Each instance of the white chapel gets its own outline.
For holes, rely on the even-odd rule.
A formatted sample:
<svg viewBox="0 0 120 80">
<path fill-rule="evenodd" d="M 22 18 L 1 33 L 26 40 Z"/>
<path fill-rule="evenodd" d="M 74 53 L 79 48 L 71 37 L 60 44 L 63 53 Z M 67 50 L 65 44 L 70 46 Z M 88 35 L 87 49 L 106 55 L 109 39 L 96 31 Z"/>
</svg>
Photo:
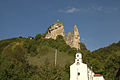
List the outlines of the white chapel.
<svg viewBox="0 0 120 80">
<path fill-rule="evenodd" d="M 78 53 L 76 54 L 75 63 L 70 66 L 70 80 L 105 80 L 103 76 L 100 74 L 95 74 L 87 65 L 87 64 L 82 63 L 82 54 L 80 53 Z"/>
</svg>

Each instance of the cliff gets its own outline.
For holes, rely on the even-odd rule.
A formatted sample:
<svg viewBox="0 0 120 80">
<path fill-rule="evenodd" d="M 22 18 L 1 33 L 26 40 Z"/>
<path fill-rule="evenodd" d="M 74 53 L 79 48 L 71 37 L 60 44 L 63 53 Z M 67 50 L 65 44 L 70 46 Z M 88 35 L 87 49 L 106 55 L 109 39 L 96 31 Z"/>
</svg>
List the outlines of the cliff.
<svg viewBox="0 0 120 80">
<path fill-rule="evenodd" d="M 45 38 L 49 38 L 56 39 L 56 38 L 58 35 L 62 35 L 63 36 L 65 41 L 69 46 L 73 48 L 80 49 L 80 35 L 78 29 L 76 25 L 74 27 L 74 32 L 73 30 L 72 35 L 69 31 L 67 35 L 66 35 L 64 31 L 64 27 L 63 23 L 59 22 L 56 22 L 48 28 L 48 31 Z"/>
<path fill-rule="evenodd" d="M 56 39 L 57 35 L 62 35 L 64 38 L 65 34 L 64 29 L 64 25 L 60 22 L 56 22 L 48 28 L 48 33 L 47 33 L 45 38 L 49 38 Z"/>
</svg>

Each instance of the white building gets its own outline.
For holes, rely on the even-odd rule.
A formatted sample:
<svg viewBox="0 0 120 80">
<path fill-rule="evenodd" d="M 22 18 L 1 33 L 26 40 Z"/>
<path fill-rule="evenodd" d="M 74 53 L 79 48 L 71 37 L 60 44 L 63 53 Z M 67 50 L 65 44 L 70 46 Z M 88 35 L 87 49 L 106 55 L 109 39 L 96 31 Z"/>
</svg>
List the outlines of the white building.
<svg viewBox="0 0 120 80">
<path fill-rule="evenodd" d="M 75 63 L 70 66 L 70 80 L 104 80 L 103 76 L 99 74 L 95 74 L 87 65 L 87 64 L 82 63 L 82 54 L 80 53 L 78 53 L 76 54 Z"/>
<path fill-rule="evenodd" d="M 93 80 L 104 80 L 104 77 L 100 74 L 94 74 Z"/>
</svg>

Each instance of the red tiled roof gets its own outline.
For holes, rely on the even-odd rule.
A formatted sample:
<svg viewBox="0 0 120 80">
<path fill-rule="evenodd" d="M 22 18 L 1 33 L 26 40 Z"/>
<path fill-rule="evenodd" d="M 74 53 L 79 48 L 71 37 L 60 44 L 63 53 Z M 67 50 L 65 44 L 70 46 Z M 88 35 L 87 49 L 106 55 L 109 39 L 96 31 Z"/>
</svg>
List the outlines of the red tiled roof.
<svg viewBox="0 0 120 80">
<path fill-rule="evenodd" d="M 102 76 L 104 75 L 98 74 L 94 74 L 94 76 Z"/>
</svg>

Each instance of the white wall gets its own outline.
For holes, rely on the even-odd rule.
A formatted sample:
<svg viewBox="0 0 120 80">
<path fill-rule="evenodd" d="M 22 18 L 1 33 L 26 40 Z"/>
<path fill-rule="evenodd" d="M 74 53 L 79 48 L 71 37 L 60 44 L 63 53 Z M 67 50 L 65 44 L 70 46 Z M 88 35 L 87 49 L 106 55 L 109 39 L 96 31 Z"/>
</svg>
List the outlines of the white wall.
<svg viewBox="0 0 120 80">
<path fill-rule="evenodd" d="M 80 63 L 79 65 L 75 63 L 74 64 L 70 66 L 70 80 L 88 80 L 87 67 L 87 65 L 83 63 Z M 80 73 L 80 75 L 77 74 Z"/>
<path fill-rule="evenodd" d="M 94 74 L 95 74 L 88 66 L 88 80 L 93 80 Z"/>
<path fill-rule="evenodd" d="M 88 67 L 87 68 L 87 64 L 82 63 L 82 54 L 80 53 L 78 53 L 76 54 L 75 63 L 70 66 L 70 80 L 104 80 L 103 76 L 94 76 L 95 73 Z"/>
<path fill-rule="evenodd" d="M 103 76 L 96 76 L 92 79 L 95 80 L 104 80 Z"/>
</svg>

